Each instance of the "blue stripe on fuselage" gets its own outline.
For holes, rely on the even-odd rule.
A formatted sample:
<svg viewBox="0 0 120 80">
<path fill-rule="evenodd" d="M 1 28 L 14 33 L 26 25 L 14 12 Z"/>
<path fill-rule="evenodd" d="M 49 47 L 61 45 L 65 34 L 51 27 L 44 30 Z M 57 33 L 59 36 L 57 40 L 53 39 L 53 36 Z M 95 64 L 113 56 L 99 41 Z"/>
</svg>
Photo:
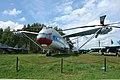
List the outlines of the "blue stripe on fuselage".
<svg viewBox="0 0 120 80">
<path fill-rule="evenodd" d="M 64 45 L 65 46 L 64 42 L 61 41 L 63 41 L 62 37 L 57 36 L 55 35 L 51 35 L 52 38 L 50 38 L 54 41 L 56 41 Z"/>
</svg>

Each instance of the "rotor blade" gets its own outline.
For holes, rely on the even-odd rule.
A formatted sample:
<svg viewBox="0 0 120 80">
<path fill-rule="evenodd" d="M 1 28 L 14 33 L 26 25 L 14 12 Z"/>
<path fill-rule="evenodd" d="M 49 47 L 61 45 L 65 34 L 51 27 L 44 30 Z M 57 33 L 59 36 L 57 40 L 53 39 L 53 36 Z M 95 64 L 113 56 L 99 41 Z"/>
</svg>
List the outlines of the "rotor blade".
<svg viewBox="0 0 120 80">
<path fill-rule="evenodd" d="M 120 28 L 119 26 L 110 26 L 108 27 Z"/>
<path fill-rule="evenodd" d="M 84 26 L 71 28 L 65 29 L 61 31 L 64 31 L 75 29 L 82 28 L 92 27 L 96 27 L 93 25 L 89 26 Z"/>
<path fill-rule="evenodd" d="M 74 29 L 83 28 L 91 27 L 100 26 L 105 26 L 117 24 L 120 24 L 120 22 L 111 23 L 109 24 L 104 24 L 104 22 L 106 15 L 104 15 L 100 17 L 100 24 L 99 25 L 95 25 L 85 26 L 78 27 L 70 28 L 62 30 L 60 31 L 65 31 Z"/>
<path fill-rule="evenodd" d="M 105 24 L 107 27 L 109 25 L 120 24 L 120 22 L 115 22 L 113 23 Z"/>
<path fill-rule="evenodd" d="M 88 26 L 84 26 L 72 28 L 62 30 L 62 31 L 73 30 L 71 29 L 83 28 L 92 27 L 99 26 L 103 26 L 104 25 L 105 26 L 117 24 L 120 24 L 120 22 L 113 22 L 115 23 L 105 24 L 93 25 Z M 104 16 L 102 16 L 101 19 L 104 17 L 105 20 L 106 15 Z M 114 26 L 112 26 L 118 28 L 120 27 Z"/>
<path fill-rule="evenodd" d="M 100 18 L 100 24 L 104 25 L 104 22 L 106 15 L 102 16 Z"/>
</svg>

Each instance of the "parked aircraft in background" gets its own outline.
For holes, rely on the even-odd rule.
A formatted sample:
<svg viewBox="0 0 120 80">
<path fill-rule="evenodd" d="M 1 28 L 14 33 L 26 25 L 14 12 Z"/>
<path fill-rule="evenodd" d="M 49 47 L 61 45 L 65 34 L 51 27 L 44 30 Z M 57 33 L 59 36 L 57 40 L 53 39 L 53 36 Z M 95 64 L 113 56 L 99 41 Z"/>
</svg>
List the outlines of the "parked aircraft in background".
<svg viewBox="0 0 120 80">
<path fill-rule="evenodd" d="M 91 48 L 91 51 L 94 52 L 98 52 L 102 53 L 103 56 L 105 53 L 112 53 L 116 55 L 120 55 L 120 41 L 114 42 L 111 40 L 111 45 L 101 47 L 97 47 Z"/>
<path fill-rule="evenodd" d="M 7 46 L 9 45 L 1 44 L 0 42 L 0 50 L 4 53 L 24 53 L 28 52 L 28 50 L 21 48 L 16 47 L 18 46 L 13 47 Z"/>
<path fill-rule="evenodd" d="M 91 50 L 91 52 L 99 52 L 97 53 L 102 52 L 100 53 L 106 52 L 106 48 L 104 47 L 92 47 Z"/>
<path fill-rule="evenodd" d="M 91 51 L 91 49 L 89 48 L 80 48 L 78 51 L 78 49 L 74 47 L 72 51 L 72 52 L 81 54 L 85 54 Z"/>
<path fill-rule="evenodd" d="M 105 16 L 101 16 L 100 19 L 100 25 L 96 25 L 84 26 L 71 28 L 63 30 L 61 31 L 64 31 L 76 29 L 81 28 L 94 27 L 94 29 L 90 29 L 88 30 L 75 33 L 72 33 L 67 35 L 61 36 L 57 31 L 52 28 L 48 28 L 44 27 L 39 33 L 26 31 L 22 31 L 14 32 L 18 35 L 22 35 L 21 34 L 28 38 L 29 39 L 34 43 L 37 45 L 44 51 L 44 49 L 48 49 L 48 51 L 46 55 L 49 56 L 51 55 L 50 50 L 63 51 L 68 51 L 70 50 L 69 41 L 67 41 L 67 38 L 81 36 L 89 35 L 94 34 L 87 42 L 83 43 L 83 44 L 80 48 L 81 48 L 88 42 L 93 38 L 95 38 L 93 37 L 97 38 L 99 34 L 106 34 L 111 31 L 112 31 L 112 27 L 120 28 L 120 27 L 116 26 L 109 26 L 112 25 L 117 24 L 119 23 L 104 24 L 104 20 L 106 16 L 105 14 Z M 37 43 L 28 36 L 28 34 L 35 35 L 36 35 L 37 38 L 36 39 Z M 79 53 L 79 48 L 78 50 Z"/>
<path fill-rule="evenodd" d="M 117 54 L 115 55 L 120 55 L 120 41 L 115 42 L 111 41 L 111 45 L 107 46 L 104 46 L 106 50 L 106 52 L 109 52 Z"/>
</svg>

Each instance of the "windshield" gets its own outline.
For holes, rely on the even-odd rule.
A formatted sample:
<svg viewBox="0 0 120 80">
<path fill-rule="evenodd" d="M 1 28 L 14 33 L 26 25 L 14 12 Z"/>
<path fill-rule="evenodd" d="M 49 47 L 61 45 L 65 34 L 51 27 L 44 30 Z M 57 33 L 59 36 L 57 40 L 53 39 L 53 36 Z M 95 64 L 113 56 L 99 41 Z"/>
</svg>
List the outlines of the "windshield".
<svg viewBox="0 0 120 80">
<path fill-rule="evenodd" d="M 41 33 L 36 37 L 39 38 L 45 38 L 50 39 L 50 35 L 49 34 Z"/>
</svg>

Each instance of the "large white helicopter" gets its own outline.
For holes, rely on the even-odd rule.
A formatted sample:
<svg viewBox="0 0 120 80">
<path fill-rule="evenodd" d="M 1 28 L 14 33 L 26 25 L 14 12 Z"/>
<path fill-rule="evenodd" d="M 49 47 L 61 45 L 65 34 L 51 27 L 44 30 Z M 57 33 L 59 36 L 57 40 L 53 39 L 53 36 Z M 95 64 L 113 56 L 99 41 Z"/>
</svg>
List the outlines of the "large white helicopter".
<svg viewBox="0 0 120 80">
<path fill-rule="evenodd" d="M 63 30 L 61 31 L 64 31 L 76 29 L 81 28 L 94 27 L 94 29 L 87 30 L 85 31 L 81 31 L 76 33 L 72 33 L 68 35 L 61 36 L 57 31 L 52 28 L 44 28 L 40 31 L 38 32 L 40 33 L 25 31 L 19 31 L 15 33 L 20 34 L 22 34 L 26 37 L 32 41 L 42 49 L 45 50 L 43 49 L 48 49 L 48 51 L 46 55 L 49 56 L 51 55 L 50 50 L 65 51 L 69 51 L 70 49 L 69 42 L 65 39 L 67 38 L 79 36 L 82 36 L 94 34 L 93 38 L 94 36 L 96 39 L 98 35 L 101 34 L 106 34 L 111 31 L 112 31 L 112 27 L 119 28 L 120 28 L 120 27 L 116 26 L 112 26 L 110 25 L 119 24 L 120 22 L 108 24 L 104 24 L 104 20 L 106 16 L 106 15 L 102 16 L 100 18 L 100 24 L 98 25 L 94 25 L 86 26 L 76 27 Z M 28 35 L 27 37 L 27 34 L 36 35 L 36 42 L 32 40 Z M 87 42 L 82 45 L 83 46 L 90 40 L 90 38 Z"/>
</svg>

